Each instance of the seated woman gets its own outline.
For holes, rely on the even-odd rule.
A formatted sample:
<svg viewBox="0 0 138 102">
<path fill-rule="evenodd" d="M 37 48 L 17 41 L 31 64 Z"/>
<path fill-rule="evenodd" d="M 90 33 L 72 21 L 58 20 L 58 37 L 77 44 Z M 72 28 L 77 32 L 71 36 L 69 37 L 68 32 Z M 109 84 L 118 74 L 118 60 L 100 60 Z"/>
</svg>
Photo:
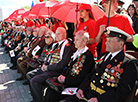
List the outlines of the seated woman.
<svg viewBox="0 0 138 102">
<path fill-rule="evenodd" d="M 89 51 L 87 46 L 86 46 L 88 42 L 89 38 L 89 37 L 88 33 L 82 30 L 78 31 L 75 35 L 75 41 L 74 39 L 75 46 L 77 49 L 77 50 L 73 55 L 71 58 L 71 60 L 69 64 L 68 65 L 67 71 L 63 73 L 64 74 L 58 76 L 58 82 L 61 83 L 67 87 L 78 87 L 85 78 L 87 74 L 91 72 L 93 70 L 95 63 L 92 53 Z M 66 97 L 68 95 L 63 95 L 57 92 L 49 87 L 48 88 L 46 91 L 45 102 L 58 102 L 62 99 Z"/>
</svg>

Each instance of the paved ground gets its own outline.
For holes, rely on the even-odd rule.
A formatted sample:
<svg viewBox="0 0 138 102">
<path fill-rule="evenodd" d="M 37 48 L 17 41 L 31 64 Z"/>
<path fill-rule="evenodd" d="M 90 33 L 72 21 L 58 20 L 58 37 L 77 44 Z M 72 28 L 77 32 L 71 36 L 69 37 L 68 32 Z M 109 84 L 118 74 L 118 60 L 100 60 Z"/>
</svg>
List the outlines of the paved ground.
<svg viewBox="0 0 138 102">
<path fill-rule="evenodd" d="M 9 56 L 8 54 L 4 54 L 4 48 L 0 47 L 0 102 L 30 102 L 32 99 L 31 95 L 29 93 L 29 89 L 28 85 L 25 85 L 21 84 L 25 81 L 16 81 L 15 79 L 21 76 L 19 75 L 21 74 L 17 74 L 17 70 L 12 70 L 8 68 L 13 65 L 10 62 Z"/>
</svg>

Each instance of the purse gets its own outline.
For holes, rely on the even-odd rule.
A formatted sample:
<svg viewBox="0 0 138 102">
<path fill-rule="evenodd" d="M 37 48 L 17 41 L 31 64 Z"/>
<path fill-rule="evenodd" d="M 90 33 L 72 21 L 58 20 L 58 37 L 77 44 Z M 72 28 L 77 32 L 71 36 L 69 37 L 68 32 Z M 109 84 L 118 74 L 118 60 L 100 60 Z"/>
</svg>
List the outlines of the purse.
<svg viewBox="0 0 138 102">
<path fill-rule="evenodd" d="M 30 67 L 35 68 L 39 67 L 40 63 L 36 60 L 34 59 L 30 59 L 27 63 Z"/>
<path fill-rule="evenodd" d="M 51 77 L 53 78 L 48 78 L 46 81 L 46 82 L 49 87 L 57 92 L 61 93 L 65 88 L 65 85 L 62 84 L 58 82 L 58 81 L 57 77 Z"/>
</svg>

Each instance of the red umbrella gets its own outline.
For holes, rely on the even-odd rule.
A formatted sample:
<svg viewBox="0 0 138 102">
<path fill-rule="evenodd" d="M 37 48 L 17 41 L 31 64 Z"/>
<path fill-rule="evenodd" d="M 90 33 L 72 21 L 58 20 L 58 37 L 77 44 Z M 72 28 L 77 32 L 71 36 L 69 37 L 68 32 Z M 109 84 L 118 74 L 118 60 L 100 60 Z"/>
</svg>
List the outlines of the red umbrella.
<svg viewBox="0 0 138 102">
<path fill-rule="evenodd" d="M 80 4 L 81 0 L 80 1 L 78 4 L 77 2 L 76 3 L 75 0 L 66 0 L 66 1 L 61 2 L 55 5 L 51 8 L 51 16 L 58 19 L 63 21 L 66 22 L 70 22 L 74 23 L 79 17 L 76 11 L 75 13 L 76 8 L 77 9 Z M 93 4 L 91 4 L 92 8 L 92 12 L 94 16 L 95 21 L 96 20 L 103 15 L 104 15 L 104 12 L 99 8 L 95 5 Z M 83 4 L 85 1 L 86 0 L 82 0 Z M 70 2 L 70 1 L 75 1 L 74 2 Z M 87 3 L 90 4 L 90 2 Z M 76 0 L 77 1 L 78 1 L 80 0 Z"/>
<path fill-rule="evenodd" d="M 8 20 L 6 21 L 11 20 L 18 18 L 17 17 L 22 15 L 22 13 L 23 15 L 26 10 L 22 8 L 20 9 L 18 9 L 13 12 L 9 17 L 4 20 Z"/>
<path fill-rule="evenodd" d="M 57 3 L 57 1 L 44 1 L 46 2 L 42 2 L 38 3 L 32 7 L 30 11 L 29 16 L 42 16 L 46 17 L 49 16 L 51 11 L 50 10 L 51 7 Z"/>
</svg>

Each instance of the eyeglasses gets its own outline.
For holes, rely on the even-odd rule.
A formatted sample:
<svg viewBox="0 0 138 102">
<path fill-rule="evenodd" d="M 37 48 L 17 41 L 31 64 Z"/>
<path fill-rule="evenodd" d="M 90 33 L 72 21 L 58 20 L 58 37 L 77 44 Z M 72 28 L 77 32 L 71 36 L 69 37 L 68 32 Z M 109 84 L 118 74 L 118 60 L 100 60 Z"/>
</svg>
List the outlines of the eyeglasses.
<svg viewBox="0 0 138 102">
<path fill-rule="evenodd" d="M 45 36 L 45 38 L 51 38 L 51 36 Z"/>
</svg>

